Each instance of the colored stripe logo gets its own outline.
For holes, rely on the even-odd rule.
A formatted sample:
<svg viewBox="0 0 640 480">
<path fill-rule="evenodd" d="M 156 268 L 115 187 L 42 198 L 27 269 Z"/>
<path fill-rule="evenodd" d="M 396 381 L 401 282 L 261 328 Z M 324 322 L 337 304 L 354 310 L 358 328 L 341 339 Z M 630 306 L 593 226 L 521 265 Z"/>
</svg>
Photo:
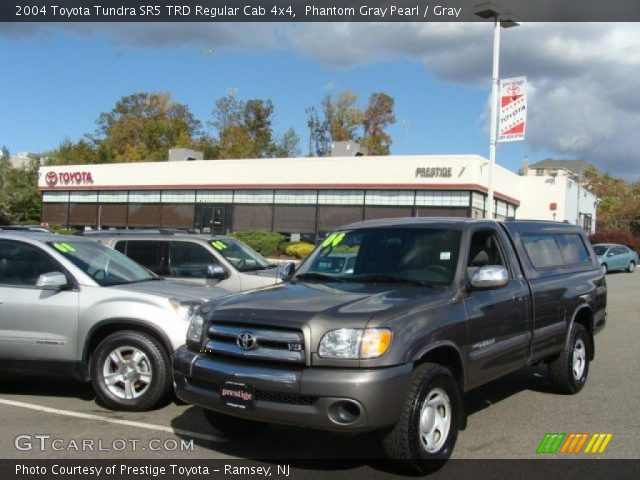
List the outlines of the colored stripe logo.
<svg viewBox="0 0 640 480">
<path fill-rule="evenodd" d="M 609 443 L 613 437 L 613 433 L 568 433 L 546 433 L 539 445 L 536 451 L 537 454 L 553 454 L 557 453 L 564 454 L 577 454 L 581 453 L 592 454 L 599 454 L 604 453 Z"/>
</svg>

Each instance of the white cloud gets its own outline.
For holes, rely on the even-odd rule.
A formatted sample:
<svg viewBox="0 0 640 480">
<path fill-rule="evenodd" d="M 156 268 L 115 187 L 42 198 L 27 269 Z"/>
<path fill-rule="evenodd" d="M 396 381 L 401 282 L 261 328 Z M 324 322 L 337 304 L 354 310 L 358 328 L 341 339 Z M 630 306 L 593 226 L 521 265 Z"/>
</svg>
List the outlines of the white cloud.
<svg viewBox="0 0 640 480">
<path fill-rule="evenodd" d="M 582 158 L 616 174 L 637 178 L 640 174 L 640 156 L 637 151 L 640 128 L 640 95 L 637 84 L 640 73 L 640 24 L 570 23 L 526 23 L 519 27 L 502 31 L 501 76 L 527 75 L 531 86 L 528 141 L 533 149 L 542 148 L 557 152 L 560 156 Z M 21 37 L 60 28 L 82 36 L 106 35 L 119 45 L 152 48 L 190 44 L 213 49 L 242 49 L 257 50 L 290 49 L 316 59 L 334 68 L 347 68 L 398 57 L 419 61 L 435 75 L 444 80 L 487 87 L 490 74 L 492 29 L 488 23 L 358 23 L 240 24 L 218 23 L 118 24 L 74 24 L 49 25 L 37 24 L 8 25 L 0 34 L 7 37 Z"/>
</svg>

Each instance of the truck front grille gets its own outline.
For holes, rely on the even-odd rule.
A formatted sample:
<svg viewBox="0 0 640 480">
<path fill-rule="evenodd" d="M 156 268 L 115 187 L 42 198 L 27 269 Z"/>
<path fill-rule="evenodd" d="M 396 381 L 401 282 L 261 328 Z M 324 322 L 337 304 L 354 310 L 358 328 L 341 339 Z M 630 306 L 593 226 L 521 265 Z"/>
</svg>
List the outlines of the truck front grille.
<svg viewBox="0 0 640 480">
<path fill-rule="evenodd" d="M 305 364 L 304 338 L 302 332 L 293 330 L 278 330 L 261 327 L 243 326 L 213 323 L 208 330 L 208 340 L 205 346 L 206 353 L 228 356 L 244 360 Z"/>
</svg>

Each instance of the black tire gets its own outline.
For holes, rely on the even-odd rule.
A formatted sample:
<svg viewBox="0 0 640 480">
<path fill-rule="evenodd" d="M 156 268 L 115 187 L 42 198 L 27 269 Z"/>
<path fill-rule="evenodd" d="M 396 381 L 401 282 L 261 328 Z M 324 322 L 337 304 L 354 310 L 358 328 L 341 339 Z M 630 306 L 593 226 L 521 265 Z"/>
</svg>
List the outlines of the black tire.
<svg viewBox="0 0 640 480">
<path fill-rule="evenodd" d="M 627 272 L 632 273 L 635 271 L 635 263 L 634 261 L 630 261 L 628 266 L 626 270 Z"/>
<path fill-rule="evenodd" d="M 129 330 L 123 330 L 111 334 L 102 339 L 91 356 L 91 379 L 93 387 L 98 398 L 105 406 L 116 410 L 143 411 L 152 409 L 165 399 L 172 388 L 172 372 L 168 353 L 153 337 L 141 332 Z M 151 379 L 146 388 L 140 395 L 134 398 L 122 398 L 112 392 L 106 384 L 104 372 L 104 366 L 110 354 L 119 348 L 125 349 L 129 347 L 135 348 L 146 355 L 145 364 L 149 366 Z M 124 389 L 124 383 L 119 383 L 116 387 Z M 142 385 L 139 381 L 134 384 Z"/>
<path fill-rule="evenodd" d="M 604 274 L 607 274 L 608 272 L 608 266 L 605 262 L 601 267 Z"/>
<path fill-rule="evenodd" d="M 568 394 L 576 394 L 582 389 L 587 379 L 589 367 L 590 349 L 590 341 L 589 336 L 583 325 L 574 323 L 571 328 L 568 341 L 560 354 L 556 358 L 549 362 L 549 377 L 552 388 L 559 393 Z M 574 351 L 576 351 L 578 342 L 581 344 L 583 360 L 581 369 L 578 367 L 577 371 L 582 371 L 578 376 L 574 371 Z"/>
<path fill-rule="evenodd" d="M 462 405 L 461 390 L 456 380 L 448 369 L 440 365 L 431 363 L 424 363 L 416 368 L 411 377 L 400 419 L 393 429 L 382 438 L 382 446 L 387 456 L 391 459 L 399 462 L 398 466 L 413 473 L 422 474 L 428 473 L 440 467 L 451 454 L 455 445 L 462 418 Z M 448 431 L 443 442 L 438 440 L 432 448 L 437 447 L 441 443 L 437 451 L 428 451 L 422 440 L 419 427 L 421 410 L 423 405 L 428 398 L 433 398 L 433 392 L 444 391 L 449 400 L 451 416 Z"/>
<path fill-rule="evenodd" d="M 262 430 L 268 426 L 268 424 L 256 421 L 241 418 L 227 415 L 205 409 L 203 409 L 203 415 L 211 427 L 228 437 L 243 436 L 254 434 Z"/>
</svg>

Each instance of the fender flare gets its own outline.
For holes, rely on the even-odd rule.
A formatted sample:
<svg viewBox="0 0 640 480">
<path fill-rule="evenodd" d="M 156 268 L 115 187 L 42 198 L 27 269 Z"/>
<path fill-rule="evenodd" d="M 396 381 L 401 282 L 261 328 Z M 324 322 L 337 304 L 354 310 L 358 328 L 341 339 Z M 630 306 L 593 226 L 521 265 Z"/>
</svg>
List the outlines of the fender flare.
<svg viewBox="0 0 640 480">
<path fill-rule="evenodd" d="M 565 337 L 564 348 L 567 349 L 569 348 L 569 333 L 574 323 L 576 318 L 581 311 L 586 309 L 589 313 L 590 323 L 588 327 L 587 332 L 589 336 L 590 346 L 590 351 L 589 360 L 593 360 L 595 353 L 594 331 L 593 318 L 593 312 L 591 307 L 587 302 L 582 302 L 575 308 L 571 317 L 568 323 Z"/>
</svg>

